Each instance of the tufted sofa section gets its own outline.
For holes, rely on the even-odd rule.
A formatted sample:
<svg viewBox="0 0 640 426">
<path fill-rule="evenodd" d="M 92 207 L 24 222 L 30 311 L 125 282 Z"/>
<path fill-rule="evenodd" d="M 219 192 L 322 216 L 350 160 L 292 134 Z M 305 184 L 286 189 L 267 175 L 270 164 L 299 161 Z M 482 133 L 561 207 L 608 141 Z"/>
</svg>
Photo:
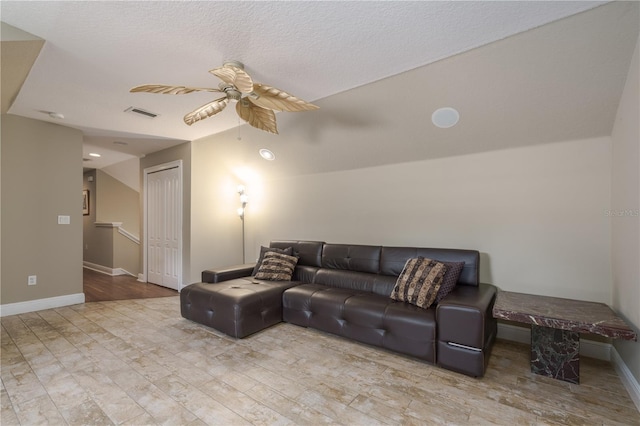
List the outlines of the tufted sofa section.
<svg viewBox="0 0 640 426">
<path fill-rule="evenodd" d="M 422 359 L 471 376 L 482 376 L 496 335 L 496 323 L 491 314 L 496 292 L 495 286 L 479 283 L 479 252 L 472 250 L 415 248 L 315 243 L 294 241 L 273 241 L 270 246 L 280 248 L 293 247 L 295 254 L 301 256 L 294 279 L 303 283 L 283 292 L 283 320 L 293 324 L 313 328 Z M 464 261 L 465 265 L 455 290 L 435 307 L 424 309 L 402 302 L 393 301 L 389 296 L 407 260 L 418 255 L 442 261 Z"/>
</svg>

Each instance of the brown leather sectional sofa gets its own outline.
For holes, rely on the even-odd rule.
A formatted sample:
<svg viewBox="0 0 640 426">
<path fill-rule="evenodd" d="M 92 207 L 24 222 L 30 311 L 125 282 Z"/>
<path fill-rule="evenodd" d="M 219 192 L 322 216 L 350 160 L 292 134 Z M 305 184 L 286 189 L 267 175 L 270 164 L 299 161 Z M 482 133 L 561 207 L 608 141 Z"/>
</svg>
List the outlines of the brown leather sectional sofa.
<svg viewBox="0 0 640 426">
<path fill-rule="evenodd" d="M 241 265 L 225 269 L 202 271 L 202 282 L 185 287 L 181 292 L 181 311 L 183 317 L 217 329 L 235 337 L 241 338 L 281 321 L 320 330 L 415 357 L 444 368 L 472 376 L 483 377 L 497 329 L 496 320 L 491 316 L 497 290 L 493 285 L 479 283 L 479 252 L 470 250 L 330 244 L 311 241 L 272 241 L 271 248 L 293 248 L 293 254 L 299 257 L 292 281 L 280 282 L 255 280 L 252 276 L 253 265 Z M 456 287 L 435 306 L 425 309 L 393 300 L 389 297 L 407 259 L 421 256 L 445 262 L 465 262 Z"/>
</svg>

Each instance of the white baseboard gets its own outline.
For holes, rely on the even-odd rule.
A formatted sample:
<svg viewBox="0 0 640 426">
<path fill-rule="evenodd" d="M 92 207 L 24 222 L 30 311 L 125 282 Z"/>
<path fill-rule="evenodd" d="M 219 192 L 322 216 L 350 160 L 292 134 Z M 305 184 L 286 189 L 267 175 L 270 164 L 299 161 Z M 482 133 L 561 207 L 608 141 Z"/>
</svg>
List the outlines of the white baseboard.
<svg viewBox="0 0 640 426">
<path fill-rule="evenodd" d="M 607 361 L 611 361 L 611 356 L 612 344 L 594 341 L 580 338 L 580 355 Z M 531 344 L 530 329 L 526 327 L 522 327 L 506 324 L 498 323 L 498 332 L 497 337 L 506 340 L 529 344 Z"/>
<path fill-rule="evenodd" d="M 136 276 L 136 275 L 122 268 L 116 268 L 115 270 L 114 268 L 115 274 L 116 275 L 127 275 L 135 278 Z"/>
<path fill-rule="evenodd" d="M 92 263 L 87 261 L 83 261 L 83 267 L 94 271 L 106 274 L 111 276 L 128 275 L 135 277 L 137 276 L 127 271 L 122 268 L 112 268 Z"/>
<path fill-rule="evenodd" d="M 94 271 L 106 274 L 112 276 L 116 275 L 114 272 L 115 270 L 109 267 L 104 266 L 86 261 L 83 261 L 83 267 Z"/>
<path fill-rule="evenodd" d="M 145 274 L 141 273 L 139 273 L 138 276 L 138 281 L 141 282 L 147 282 L 146 279 Z"/>
<path fill-rule="evenodd" d="M 13 315 L 37 311 L 55 308 L 77 304 L 81 304 L 85 302 L 85 296 L 83 292 L 74 294 L 34 300 L 0 305 L 0 317 Z"/>
<path fill-rule="evenodd" d="M 624 386 L 628 392 L 636 407 L 640 412 L 640 385 L 629 369 L 620 356 L 615 347 L 612 347 L 611 352 L 611 361 Z"/>
</svg>

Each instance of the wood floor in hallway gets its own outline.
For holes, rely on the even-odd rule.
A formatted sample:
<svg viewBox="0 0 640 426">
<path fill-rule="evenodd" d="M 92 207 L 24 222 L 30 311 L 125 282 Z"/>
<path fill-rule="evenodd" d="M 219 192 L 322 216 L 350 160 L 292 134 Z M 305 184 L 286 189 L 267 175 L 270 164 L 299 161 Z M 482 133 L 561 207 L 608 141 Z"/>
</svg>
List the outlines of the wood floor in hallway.
<svg viewBox="0 0 640 426">
<path fill-rule="evenodd" d="M 126 275 L 112 276 L 85 268 L 83 270 L 83 289 L 85 296 L 85 302 L 94 302 L 120 300 L 153 298 L 162 297 L 175 296 L 179 293 L 174 290 L 150 283 L 139 282 L 136 278 Z"/>
</svg>

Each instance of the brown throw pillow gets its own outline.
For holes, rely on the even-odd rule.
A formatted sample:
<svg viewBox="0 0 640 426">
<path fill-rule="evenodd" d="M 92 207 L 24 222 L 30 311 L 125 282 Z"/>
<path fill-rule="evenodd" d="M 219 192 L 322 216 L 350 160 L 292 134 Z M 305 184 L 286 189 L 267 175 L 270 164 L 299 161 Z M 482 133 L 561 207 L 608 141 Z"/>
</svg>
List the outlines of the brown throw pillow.
<svg viewBox="0 0 640 426">
<path fill-rule="evenodd" d="M 263 260 L 266 253 L 269 252 L 273 252 L 280 253 L 288 255 L 293 255 L 293 247 L 288 247 L 284 249 L 277 248 L 273 248 L 261 246 L 260 253 L 259 257 L 251 275 L 256 275 Z"/>
<path fill-rule="evenodd" d="M 390 297 L 395 300 L 400 301 L 407 302 L 425 309 L 429 308 L 434 301 L 441 286 L 444 275 L 447 269 L 446 265 L 431 259 L 420 257 L 408 259 L 402 271 L 397 280 Z"/>
<path fill-rule="evenodd" d="M 255 277 L 257 279 L 275 281 L 290 281 L 292 277 L 298 258 L 296 257 L 274 252 L 267 252 L 265 255 L 263 260 Z"/>
<path fill-rule="evenodd" d="M 443 262 L 447 267 L 442 283 L 435 299 L 435 303 L 438 303 L 454 289 L 458 281 L 460 275 L 465 264 L 463 260 L 462 262 Z"/>
</svg>

